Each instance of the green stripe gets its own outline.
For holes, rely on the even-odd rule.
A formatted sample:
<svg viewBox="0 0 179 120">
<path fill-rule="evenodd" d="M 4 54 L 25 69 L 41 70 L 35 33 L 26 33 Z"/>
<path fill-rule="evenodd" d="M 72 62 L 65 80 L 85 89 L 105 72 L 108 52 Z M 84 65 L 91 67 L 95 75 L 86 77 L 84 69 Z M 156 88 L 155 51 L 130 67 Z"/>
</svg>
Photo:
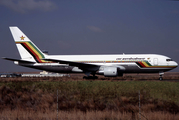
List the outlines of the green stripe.
<svg viewBox="0 0 179 120">
<path fill-rule="evenodd" d="M 29 42 L 28 42 L 38 53 L 43 57 L 41 58 L 45 58 L 41 51 L 40 51 L 35 47 L 33 43 Z"/>
<path fill-rule="evenodd" d="M 152 66 L 148 61 L 145 61 L 147 65 Z"/>
</svg>

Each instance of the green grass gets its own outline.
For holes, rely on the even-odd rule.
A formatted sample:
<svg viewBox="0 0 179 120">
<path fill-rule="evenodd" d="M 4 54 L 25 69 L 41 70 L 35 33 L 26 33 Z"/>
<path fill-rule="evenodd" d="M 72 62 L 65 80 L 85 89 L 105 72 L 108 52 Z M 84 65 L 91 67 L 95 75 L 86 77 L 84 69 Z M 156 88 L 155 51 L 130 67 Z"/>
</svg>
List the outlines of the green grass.
<svg viewBox="0 0 179 120">
<path fill-rule="evenodd" d="M 166 111 L 174 114 L 179 113 L 179 82 L 151 81 L 98 81 L 100 80 L 92 81 L 72 81 L 22 81 L 0 82 L 0 111 L 7 109 L 31 109 L 35 111 L 37 110 L 41 111 L 45 110 L 56 110 L 56 104 L 57 98 L 56 94 L 58 89 L 59 110 L 79 110 L 83 111 L 92 110 L 97 110 L 101 111 L 106 110 L 112 110 L 124 112 L 129 112 L 133 111 L 137 113 L 138 109 L 139 98 L 138 93 L 140 90 L 141 100 L 141 104 L 144 110 L 149 111 Z"/>
<path fill-rule="evenodd" d="M 30 91 L 36 91 L 40 89 L 44 91 L 42 92 L 56 93 L 57 89 L 59 90 L 59 94 L 64 95 L 67 97 L 75 96 L 79 96 L 75 99 L 91 99 L 89 98 L 98 99 L 105 99 L 103 98 L 113 99 L 121 96 L 132 97 L 138 97 L 138 91 L 140 90 L 142 96 L 143 94 L 144 99 L 151 99 L 149 98 L 173 102 L 179 105 L 179 83 L 177 82 L 168 82 L 162 81 L 164 82 L 154 81 L 52 81 L 34 82 L 30 81 L 32 82 L 2 82 L 1 81 L 0 86 L 4 85 L 7 86 L 16 91 L 21 91 L 25 90 Z"/>
</svg>

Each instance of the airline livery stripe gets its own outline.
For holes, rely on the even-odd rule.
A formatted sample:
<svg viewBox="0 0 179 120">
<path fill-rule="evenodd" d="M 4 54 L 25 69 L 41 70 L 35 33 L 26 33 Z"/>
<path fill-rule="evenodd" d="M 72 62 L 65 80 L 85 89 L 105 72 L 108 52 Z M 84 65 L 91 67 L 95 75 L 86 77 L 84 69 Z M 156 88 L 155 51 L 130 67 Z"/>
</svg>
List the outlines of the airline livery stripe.
<svg viewBox="0 0 179 120">
<path fill-rule="evenodd" d="M 25 46 L 29 48 L 36 56 L 37 57 L 42 58 L 38 51 L 32 46 L 28 43 L 25 43 Z"/>
<path fill-rule="evenodd" d="M 141 68 L 174 68 L 177 66 L 153 66 L 147 61 L 143 61 L 139 62 L 132 62 L 135 63 Z M 125 63 L 129 63 L 130 62 L 131 64 L 131 61 L 75 61 L 73 62 L 86 63 L 121 63 L 121 62 Z"/>
<path fill-rule="evenodd" d="M 33 48 L 37 51 L 35 52 L 38 52 L 39 56 L 41 56 L 41 58 L 45 58 L 43 54 L 30 42 L 27 43 L 30 44 L 32 47 Z"/>
<path fill-rule="evenodd" d="M 36 62 L 41 63 L 41 62 L 38 56 L 27 44 L 23 43 L 24 44 L 21 43 L 22 46 L 33 56 L 36 61 Z"/>
<path fill-rule="evenodd" d="M 146 63 L 148 66 L 152 66 L 147 60 Z"/>
<path fill-rule="evenodd" d="M 140 67 L 145 67 L 145 66 L 142 62 L 138 62 L 140 65 Z"/>
<path fill-rule="evenodd" d="M 20 44 L 33 56 L 36 61 L 36 62 L 41 63 L 47 62 L 44 60 L 40 60 L 45 57 L 44 56 L 33 44 L 34 43 L 28 42 L 16 42 L 16 44 Z"/>
<path fill-rule="evenodd" d="M 144 61 L 140 62 L 136 62 L 137 65 L 142 68 L 175 68 L 177 66 L 153 66 L 147 61 Z"/>
<path fill-rule="evenodd" d="M 27 44 L 25 44 L 29 49 L 35 57 L 38 62 L 41 63 L 46 62 L 43 60 L 40 59 L 45 57 L 41 55 L 39 50 L 36 48 L 35 49 L 35 45 L 34 47 L 31 43 L 27 42 Z"/>
<path fill-rule="evenodd" d="M 145 62 L 141 62 L 143 63 L 145 67 L 149 67 L 149 65 Z"/>
<path fill-rule="evenodd" d="M 39 62 L 47 62 L 45 61 L 40 59 L 44 58 L 44 54 L 43 56 L 40 51 L 30 42 L 27 42 L 27 45 L 31 48 L 34 53 L 35 51 L 36 57 L 37 58 Z"/>
</svg>

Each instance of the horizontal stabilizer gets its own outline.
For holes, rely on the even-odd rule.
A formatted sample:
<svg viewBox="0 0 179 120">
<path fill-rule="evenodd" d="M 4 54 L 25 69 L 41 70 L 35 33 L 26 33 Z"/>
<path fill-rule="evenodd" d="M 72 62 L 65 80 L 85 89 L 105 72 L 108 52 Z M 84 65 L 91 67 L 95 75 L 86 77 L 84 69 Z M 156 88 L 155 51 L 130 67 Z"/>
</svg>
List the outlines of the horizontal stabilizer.
<svg viewBox="0 0 179 120">
<path fill-rule="evenodd" d="M 35 63 L 35 62 L 24 60 L 16 59 L 10 58 L 2 57 L 2 59 L 13 61 L 17 61 L 23 63 Z"/>
</svg>

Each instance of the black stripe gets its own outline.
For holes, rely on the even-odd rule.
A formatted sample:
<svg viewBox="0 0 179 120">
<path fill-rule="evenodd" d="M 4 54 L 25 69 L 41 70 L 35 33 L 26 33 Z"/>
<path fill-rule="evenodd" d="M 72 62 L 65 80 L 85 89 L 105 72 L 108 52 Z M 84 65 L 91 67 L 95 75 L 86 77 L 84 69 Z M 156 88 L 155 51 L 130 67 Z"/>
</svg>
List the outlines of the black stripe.
<svg viewBox="0 0 179 120">
<path fill-rule="evenodd" d="M 19 43 L 31 54 L 38 64 L 39 63 L 40 63 L 36 57 L 24 44 L 25 43 Z"/>
<path fill-rule="evenodd" d="M 142 65 L 138 62 L 135 63 L 142 68 L 144 66 L 140 66 Z"/>
</svg>

